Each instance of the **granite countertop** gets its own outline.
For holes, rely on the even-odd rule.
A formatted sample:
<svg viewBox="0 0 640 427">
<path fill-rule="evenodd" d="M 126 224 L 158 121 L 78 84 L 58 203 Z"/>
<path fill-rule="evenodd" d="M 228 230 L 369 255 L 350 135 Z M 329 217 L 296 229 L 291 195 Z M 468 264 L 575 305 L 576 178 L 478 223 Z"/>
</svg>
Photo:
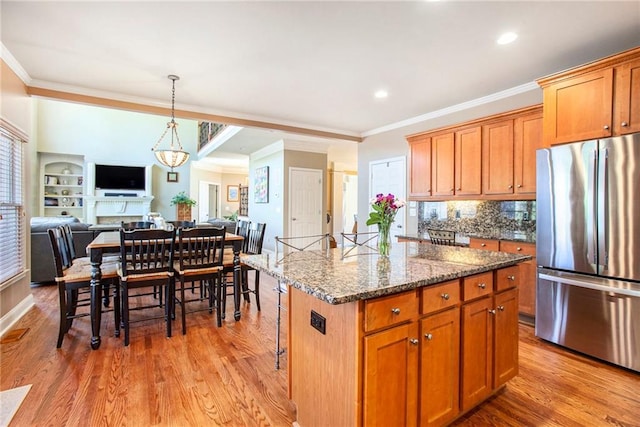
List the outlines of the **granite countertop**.
<svg viewBox="0 0 640 427">
<path fill-rule="evenodd" d="M 258 255 L 241 255 L 242 262 L 287 283 L 292 286 L 331 304 L 340 304 L 392 294 L 516 264 L 532 258 L 530 256 L 457 247 L 394 242 L 389 258 L 381 257 L 377 254 L 362 248 L 354 249 L 343 256 L 343 252 L 340 248 L 327 251 L 311 251 L 295 252 L 288 255 L 269 253 Z"/>
<path fill-rule="evenodd" d="M 461 233 L 456 233 L 456 244 L 460 246 L 468 246 L 469 242 L 469 238 L 476 238 L 497 240 L 523 242 L 524 243 L 536 243 L 536 234 L 532 233 L 513 231 L 498 231 L 494 232 Z M 408 240 L 423 241 L 429 241 L 429 235 L 426 233 L 419 233 L 403 235 L 399 235 L 396 237 L 404 238 Z"/>
</svg>

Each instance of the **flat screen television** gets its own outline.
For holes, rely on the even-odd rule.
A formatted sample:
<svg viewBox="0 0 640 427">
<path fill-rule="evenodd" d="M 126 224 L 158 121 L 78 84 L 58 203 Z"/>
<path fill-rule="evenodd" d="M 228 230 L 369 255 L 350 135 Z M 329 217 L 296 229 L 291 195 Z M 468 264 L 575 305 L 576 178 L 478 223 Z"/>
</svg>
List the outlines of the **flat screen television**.
<svg viewBox="0 0 640 427">
<path fill-rule="evenodd" d="M 96 189 L 127 190 L 145 190 L 145 167 L 124 166 L 104 165 L 95 164 L 95 183 Z"/>
</svg>

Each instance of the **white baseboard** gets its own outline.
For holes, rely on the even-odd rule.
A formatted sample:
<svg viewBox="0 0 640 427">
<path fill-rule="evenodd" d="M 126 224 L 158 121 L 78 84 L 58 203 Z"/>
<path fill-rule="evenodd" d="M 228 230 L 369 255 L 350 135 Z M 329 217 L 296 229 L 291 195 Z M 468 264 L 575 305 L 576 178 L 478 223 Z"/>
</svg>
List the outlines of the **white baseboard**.
<svg viewBox="0 0 640 427">
<path fill-rule="evenodd" d="M 1 318 L 0 319 L 0 336 L 2 336 L 21 318 L 35 305 L 35 302 L 32 294 L 30 294 L 26 297 L 12 309 Z"/>
</svg>

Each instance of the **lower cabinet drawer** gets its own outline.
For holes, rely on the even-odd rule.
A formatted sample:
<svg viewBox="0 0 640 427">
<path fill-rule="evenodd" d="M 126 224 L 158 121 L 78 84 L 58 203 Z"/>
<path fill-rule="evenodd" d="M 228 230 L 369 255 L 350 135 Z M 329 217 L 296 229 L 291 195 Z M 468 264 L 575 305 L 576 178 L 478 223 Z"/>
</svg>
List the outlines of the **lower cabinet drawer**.
<svg viewBox="0 0 640 427">
<path fill-rule="evenodd" d="M 467 277 L 463 279 L 463 301 L 468 301 L 493 293 L 493 271 L 489 272 L 483 273 Z"/>
<path fill-rule="evenodd" d="M 366 301 L 365 306 L 364 326 L 365 332 L 371 331 L 407 321 L 418 315 L 418 300 L 416 291 L 408 291 L 400 294 L 377 298 Z"/>
<path fill-rule="evenodd" d="M 521 278 L 518 265 L 513 266 L 496 270 L 495 284 L 495 292 L 500 291 L 522 285 L 519 282 Z"/>
<path fill-rule="evenodd" d="M 453 280 L 440 284 L 421 288 L 422 295 L 421 314 L 427 314 L 438 311 L 442 309 L 454 306 L 460 302 L 460 280 Z"/>
</svg>

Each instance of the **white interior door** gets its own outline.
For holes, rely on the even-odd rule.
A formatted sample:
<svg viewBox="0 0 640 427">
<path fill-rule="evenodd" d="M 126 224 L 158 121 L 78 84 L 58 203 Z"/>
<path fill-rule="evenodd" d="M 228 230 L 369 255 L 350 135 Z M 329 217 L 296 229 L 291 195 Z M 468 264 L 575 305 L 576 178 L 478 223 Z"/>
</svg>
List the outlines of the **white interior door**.
<svg viewBox="0 0 640 427">
<path fill-rule="evenodd" d="M 371 199 L 380 193 L 387 194 L 391 193 L 397 198 L 406 199 L 406 157 L 398 157 L 394 158 L 381 160 L 370 162 L 370 182 L 369 186 Z M 392 238 L 399 234 L 405 234 L 405 227 L 406 207 L 402 207 L 397 213 L 391 231 Z M 364 215 L 359 215 L 359 220 L 366 222 L 369 212 Z M 374 231 L 378 229 L 374 226 L 369 229 Z"/>
<path fill-rule="evenodd" d="M 199 181 L 198 208 L 198 222 L 205 222 L 211 218 L 216 218 L 218 214 L 218 207 L 220 203 L 219 188 L 219 184 L 205 181 Z"/>
<path fill-rule="evenodd" d="M 289 168 L 289 220 L 288 235 L 292 237 L 316 235 L 322 234 L 323 230 L 323 221 L 325 217 L 323 210 L 323 175 L 322 170 L 301 168 Z"/>
</svg>

